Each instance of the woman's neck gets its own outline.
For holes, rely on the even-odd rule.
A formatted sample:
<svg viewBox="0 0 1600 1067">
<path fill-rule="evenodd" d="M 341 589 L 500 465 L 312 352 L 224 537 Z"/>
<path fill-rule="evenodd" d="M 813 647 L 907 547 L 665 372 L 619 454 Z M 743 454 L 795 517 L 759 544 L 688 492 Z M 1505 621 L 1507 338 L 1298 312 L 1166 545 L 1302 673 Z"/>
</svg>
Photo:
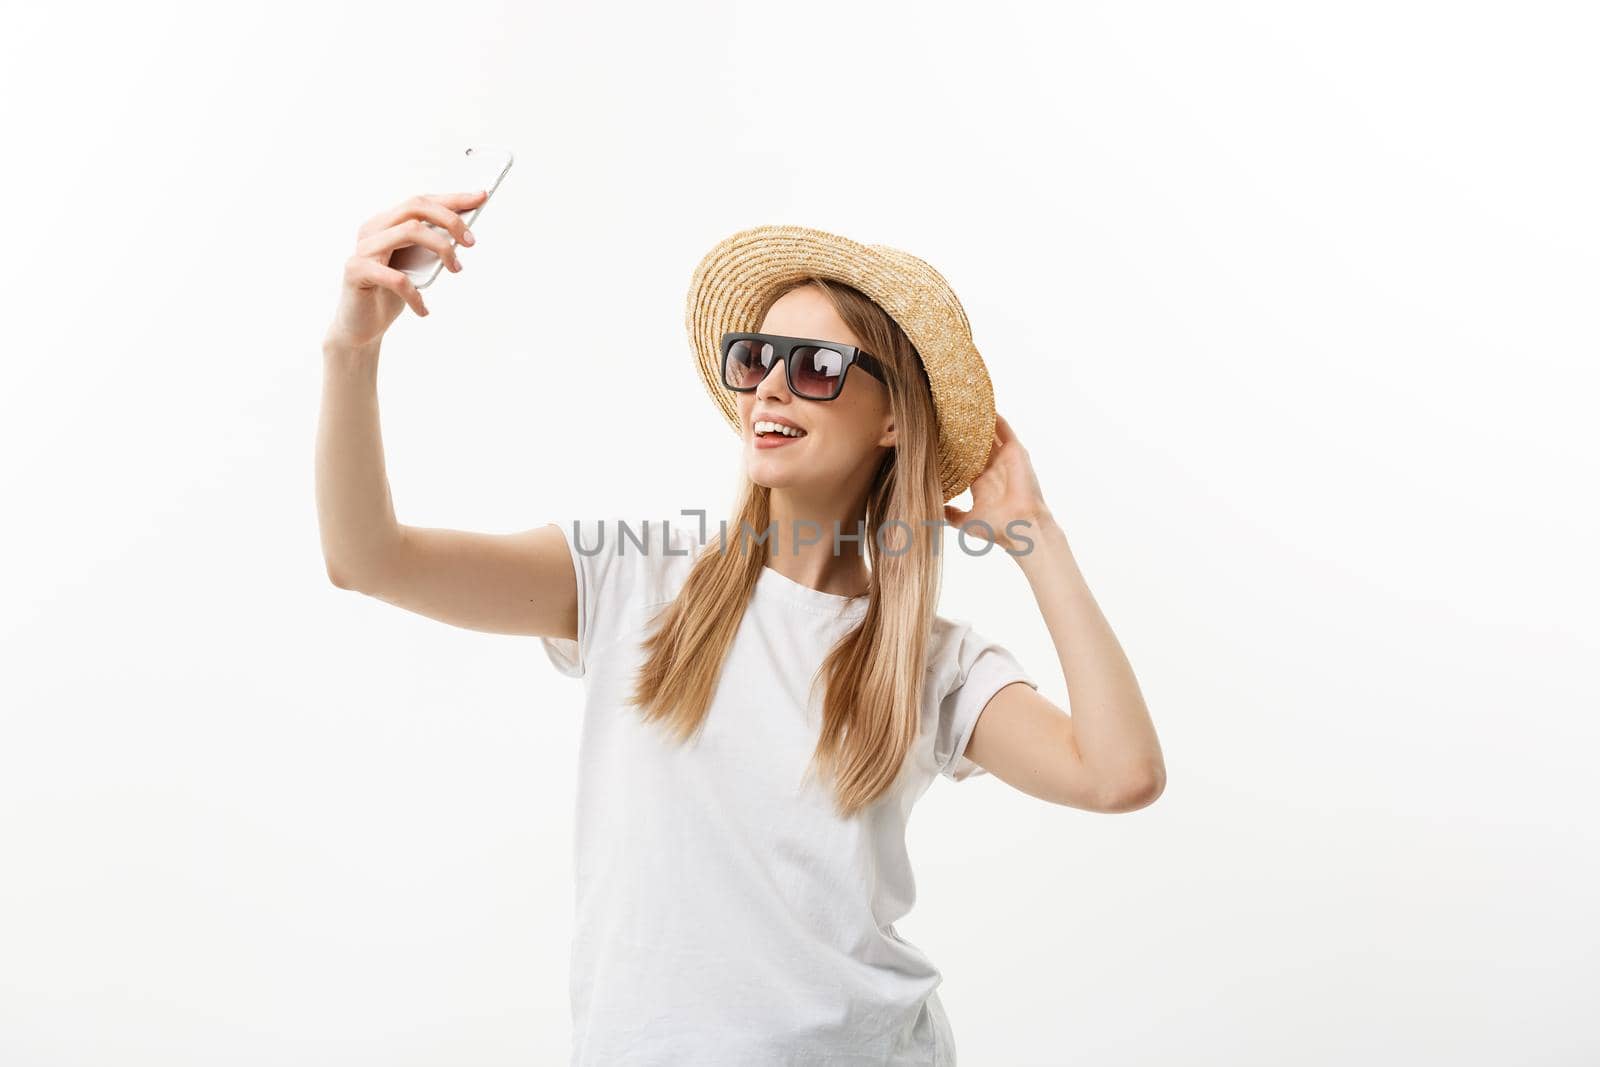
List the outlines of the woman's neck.
<svg viewBox="0 0 1600 1067">
<path fill-rule="evenodd" d="M 872 534 L 866 528 L 864 508 L 839 502 L 832 504 L 803 504 L 775 489 L 770 496 L 768 553 L 767 564 L 791 580 L 822 592 L 842 596 L 855 596 L 867 591 L 871 579 L 863 543 Z"/>
</svg>

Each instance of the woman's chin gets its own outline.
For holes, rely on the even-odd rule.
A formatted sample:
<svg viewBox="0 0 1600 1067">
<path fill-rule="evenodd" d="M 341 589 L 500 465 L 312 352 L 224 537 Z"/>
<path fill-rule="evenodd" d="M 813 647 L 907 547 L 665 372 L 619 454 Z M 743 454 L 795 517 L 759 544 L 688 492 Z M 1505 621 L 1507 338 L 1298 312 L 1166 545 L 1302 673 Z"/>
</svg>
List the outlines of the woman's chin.
<svg viewBox="0 0 1600 1067">
<path fill-rule="evenodd" d="M 760 462 L 746 464 L 746 473 L 749 480 L 753 483 L 769 490 L 778 489 L 785 489 L 791 487 L 796 481 L 789 473 L 781 470 L 774 470 L 771 465 Z"/>
<path fill-rule="evenodd" d="M 805 485 L 807 480 L 794 464 L 787 462 L 781 457 L 767 457 L 758 453 L 747 458 L 746 473 L 750 481 L 767 489 L 790 489 Z"/>
</svg>

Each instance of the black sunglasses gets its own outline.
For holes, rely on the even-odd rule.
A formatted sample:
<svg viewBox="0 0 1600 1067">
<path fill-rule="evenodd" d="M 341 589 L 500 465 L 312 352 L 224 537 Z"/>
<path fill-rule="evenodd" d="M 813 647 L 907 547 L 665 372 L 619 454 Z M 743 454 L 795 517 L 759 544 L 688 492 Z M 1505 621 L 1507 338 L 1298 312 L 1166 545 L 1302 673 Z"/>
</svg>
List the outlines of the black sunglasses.
<svg viewBox="0 0 1600 1067">
<path fill-rule="evenodd" d="M 832 400 L 841 393 L 847 370 L 855 364 L 887 385 L 886 370 L 877 359 L 853 346 L 818 339 L 789 337 L 771 334 L 730 332 L 724 335 L 721 343 L 723 384 L 734 392 L 752 392 L 760 385 L 775 362 L 785 363 L 789 391 L 800 397 L 813 400 Z"/>
</svg>

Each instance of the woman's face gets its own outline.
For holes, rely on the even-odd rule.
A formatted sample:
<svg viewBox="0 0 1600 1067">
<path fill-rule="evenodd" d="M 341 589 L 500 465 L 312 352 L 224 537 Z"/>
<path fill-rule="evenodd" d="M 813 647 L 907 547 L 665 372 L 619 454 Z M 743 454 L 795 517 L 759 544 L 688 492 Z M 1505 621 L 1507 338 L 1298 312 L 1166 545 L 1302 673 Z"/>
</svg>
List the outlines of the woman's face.
<svg viewBox="0 0 1600 1067">
<path fill-rule="evenodd" d="M 848 370 L 842 392 L 833 400 L 817 401 L 793 395 L 781 365 L 775 364 L 755 391 L 735 394 L 743 437 L 747 472 L 752 481 L 769 488 L 798 490 L 812 499 L 843 492 L 853 496 L 867 487 L 895 438 L 886 385 L 856 365 Z M 758 332 L 819 339 L 862 347 L 825 296 L 813 286 L 803 286 L 781 297 L 767 313 Z M 790 437 L 779 434 L 756 434 L 755 424 L 771 417 L 800 427 L 804 436 Z"/>
</svg>

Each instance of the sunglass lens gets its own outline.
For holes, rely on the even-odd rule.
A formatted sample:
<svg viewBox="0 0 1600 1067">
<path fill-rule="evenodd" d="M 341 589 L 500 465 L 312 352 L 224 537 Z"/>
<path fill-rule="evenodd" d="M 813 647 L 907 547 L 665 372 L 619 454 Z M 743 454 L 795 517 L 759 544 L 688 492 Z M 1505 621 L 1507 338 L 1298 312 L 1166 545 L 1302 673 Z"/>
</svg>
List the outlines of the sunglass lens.
<svg viewBox="0 0 1600 1067">
<path fill-rule="evenodd" d="M 791 370 L 796 391 L 802 395 L 814 398 L 831 398 L 836 394 L 844 364 L 843 355 L 836 350 L 815 346 L 796 346 L 790 356 Z"/>
<path fill-rule="evenodd" d="M 730 344 L 725 361 L 725 376 L 728 385 L 736 389 L 752 389 L 759 384 L 770 367 L 774 352 L 771 343 L 741 339 Z"/>
</svg>

